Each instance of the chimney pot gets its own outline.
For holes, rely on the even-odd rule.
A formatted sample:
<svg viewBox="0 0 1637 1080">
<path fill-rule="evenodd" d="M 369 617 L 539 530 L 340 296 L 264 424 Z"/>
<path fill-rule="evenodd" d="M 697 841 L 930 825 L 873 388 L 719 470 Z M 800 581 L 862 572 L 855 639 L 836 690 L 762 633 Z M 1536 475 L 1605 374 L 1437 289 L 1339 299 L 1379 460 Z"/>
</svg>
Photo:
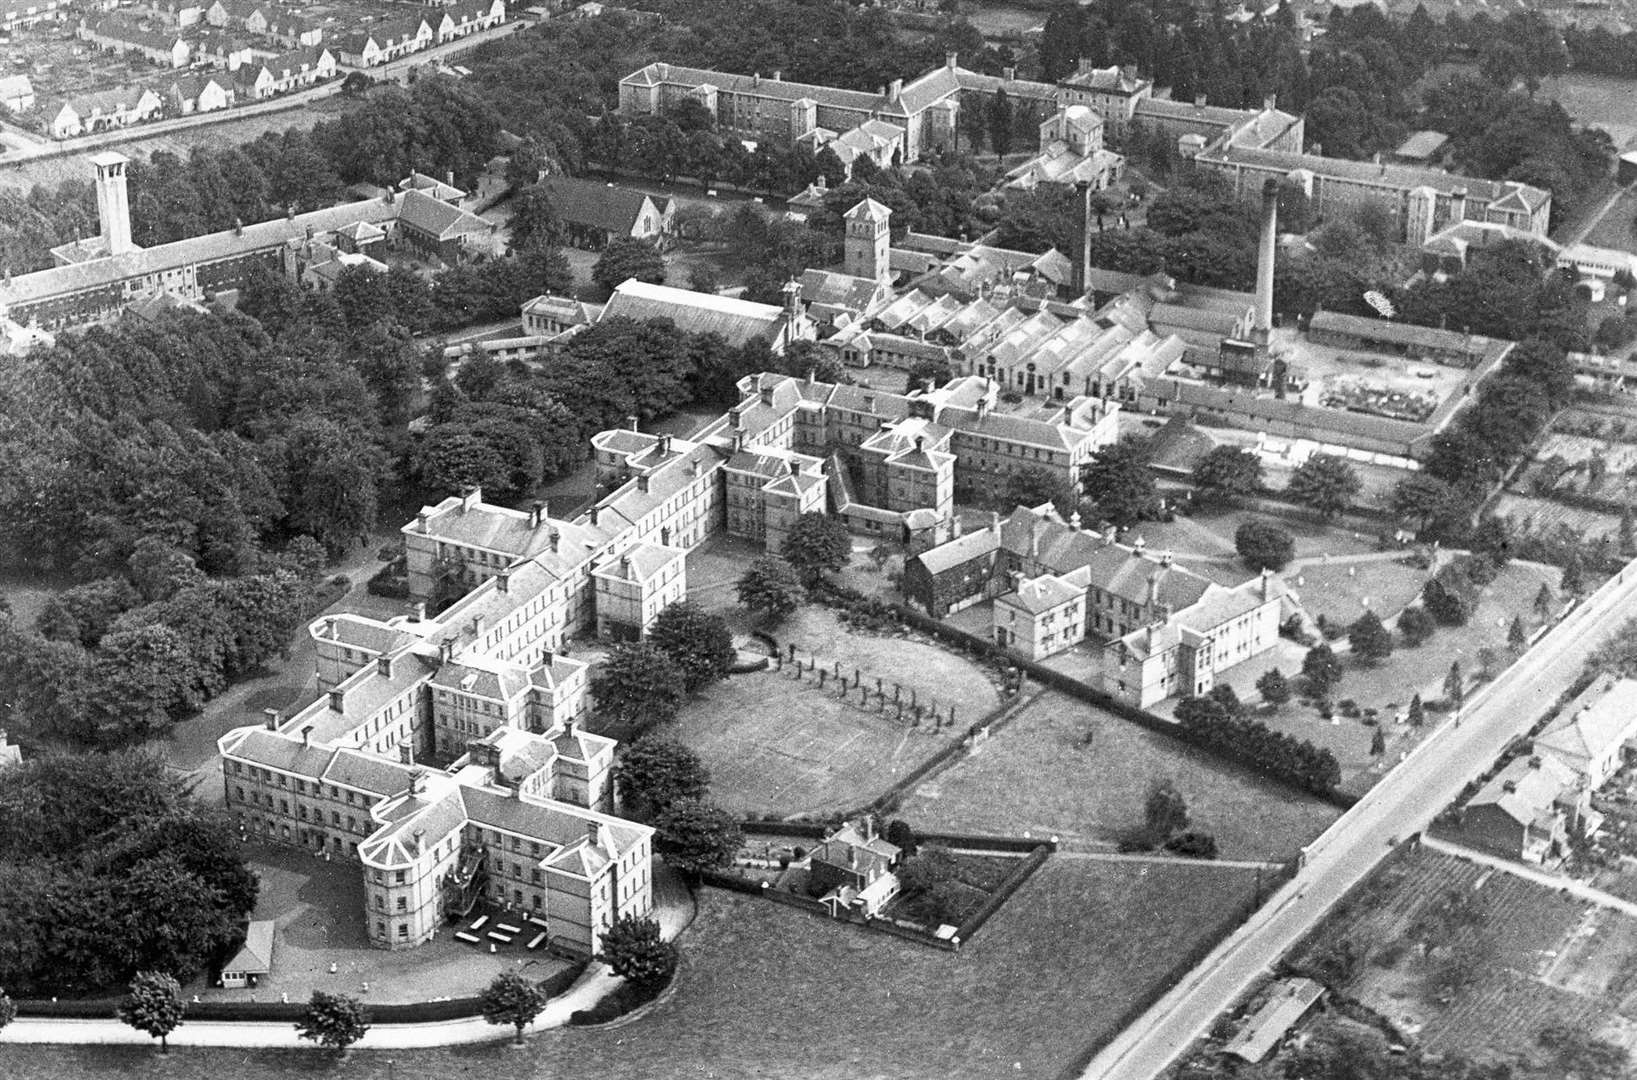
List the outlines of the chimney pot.
<svg viewBox="0 0 1637 1080">
<path fill-rule="evenodd" d="M 314 725 L 306 725 L 302 727 L 301 732 L 303 746 L 309 746 L 312 732 L 314 731 Z"/>
<path fill-rule="evenodd" d="M 265 719 L 265 725 L 268 730 L 276 730 L 281 722 L 282 716 L 280 710 L 273 708 L 267 708 L 263 710 Z"/>
<path fill-rule="evenodd" d="M 329 708 L 337 713 L 344 712 L 345 700 L 344 693 L 339 689 L 331 689 L 328 694 Z"/>
<path fill-rule="evenodd" d="M 634 415 L 628 415 L 626 419 L 629 429 L 634 432 L 639 430 L 638 429 L 639 418 Z"/>
</svg>

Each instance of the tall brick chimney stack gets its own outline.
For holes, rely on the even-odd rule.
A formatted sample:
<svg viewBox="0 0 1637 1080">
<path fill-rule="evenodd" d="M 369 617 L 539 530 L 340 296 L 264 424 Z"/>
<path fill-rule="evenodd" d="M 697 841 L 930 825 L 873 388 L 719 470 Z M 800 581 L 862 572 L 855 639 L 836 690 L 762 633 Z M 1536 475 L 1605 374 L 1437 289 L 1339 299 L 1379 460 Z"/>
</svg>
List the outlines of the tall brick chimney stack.
<svg viewBox="0 0 1637 1080">
<path fill-rule="evenodd" d="M 1270 177 L 1263 184 L 1261 226 L 1256 285 L 1254 338 L 1258 344 L 1265 344 L 1269 340 L 1273 315 L 1274 268 L 1276 259 L 1279 182 Z"/>
</svg>

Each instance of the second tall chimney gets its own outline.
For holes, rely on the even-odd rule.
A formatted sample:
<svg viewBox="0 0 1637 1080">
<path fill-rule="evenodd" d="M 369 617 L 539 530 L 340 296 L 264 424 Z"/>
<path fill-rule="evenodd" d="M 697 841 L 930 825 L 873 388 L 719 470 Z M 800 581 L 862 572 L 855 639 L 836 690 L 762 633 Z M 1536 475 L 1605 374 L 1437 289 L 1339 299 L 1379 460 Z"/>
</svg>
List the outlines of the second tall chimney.
<svg viewBox="0 0 1637 1080">
<path fill-rule="evenodd" d="M 1077 299 L 1086 295 L 1091 257 L 1092 213 L 1091 186 L 1088 181 L 1081 180 L 1076 183 L 1078 213 L 1075 218 L 1074 239 L 1078 242 L 1072 246 L 1076 249 L 1068 253 L 1072 264 L 1071 277 L 1071 299 Z"/>
<path fill-rule="evenodd" d="M 1262 217 L 1257 272 L 1255 307 L 1255 335 L 1259 343 L 1265 343 L 1270 335 L 1273 311 L 1274 272 L 1277 244 L 1277 222 L 1280 181 L 1270 177 L 1264 183 L 1262 193 Z"/>
</svg>

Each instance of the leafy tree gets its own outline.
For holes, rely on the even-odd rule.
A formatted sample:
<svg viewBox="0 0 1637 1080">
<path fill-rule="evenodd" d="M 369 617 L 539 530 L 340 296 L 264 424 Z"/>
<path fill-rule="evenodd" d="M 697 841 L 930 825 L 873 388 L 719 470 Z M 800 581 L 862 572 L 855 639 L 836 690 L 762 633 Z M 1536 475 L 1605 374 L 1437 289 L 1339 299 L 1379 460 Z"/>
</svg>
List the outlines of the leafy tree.
<svg viewBox="0 0 1637 1080">
<path fill-rule="evenodd" d="M 1533 602 L 1533 609 L 1537 617 L 1543 621 L 1550 620 L 1556 605 L 1556 598 L 1547 582 L 1542 582 Z"/>
<path fill-rule="evenodd" d="M 1383 730 L 1378 726 L 1373 729 L 1371 745 L 1369 751 L 1372 756 L 1380 756 L 1385 753 L 1386 747 L 1385 736 Z"/>
<path fill-rule="evenodd" d="M 1469 619 L 1478 601 L 1478 587 L 1471 578 L 1467 563 L 1457 562 L 1448 565 L 1424 585 L 1422 594 L 1424 607 L 1440 624 L 1452 626 L 1464 625 Z"/>
<path fill-rule="evenodd" d="M 119 616 L 139 603 L 142 598 L 125 578 L 103 578 L 79 584 L 53 594 L 43 607 L 36 623 L 38 632 L 49 640 L 74 642 L 88 648 L 95 648 Z"/>
<path fill-rule="evenodd" d="M 1254 452 L 1232 445 L 1219 445 L 1208 452 L 1192 469 L 1192 479 L 1202 498 L 1209 502 L 1231 502 L 1260 491 L 1263 481 L 1263 470 L 1261 460 Z"/>
<path fill-rule="evenodd" d="M 657 248 L 649 241 L 633 238 L 617 238 L 609 242 L 593 267 L 591 276 L 594 282 L 611 293 L 623 282 L 632 278 L 655 284 L 662 284 L 666 276 L 666 261 Z"/>
<path fill-rule="evenodd" d="M 1249 520 L 1240 525 L 1235 532 L 1236 550 L 1246 565 L 1255 570 L 1281 570 L 1294 558 L 1295 544 L 1294 537 L 1287 531 L 1271 524 L 1257 520 Z"/>
<path fill-rule="evenodd" d="M 761 614 L 770 622 L 777 623 L 794 612 L 803 600 L 805 592 L 800 575 L 786 559 L 776 556 L 763 555 L 756 558 L 736 583 L 736 593 L 740 604 L 750 610 Z"/>
<path fill-rule="evenodd" d="M 1585 586 L 1584 581 L 1584 564 L 1578 552 L 1571 550 L 1563 565 L 1560 581 L 1560 589 L 1568 595 L 1577 597 L 1583 594 Z"/>
<path fill-rule="evenodd" d="M 1128 528 L 1145 519 L 1156 517 L 1158 513 L 1158 498 L 1154 478 L 1147 464 L 1147 453 L 1140 444 L 1124 441 L 1096 452 L 1082 471 L 1082 484 L 1086 495 L 1095 502 L 1099 514 L 1119 528 Z"/>
<path fill-rule="evenodd" d="M 1265 701 L 1277 707 L 1287 703 L 1291 696 L 1291 689 L 1288 680 L 1276 666 L 1259 676 L 1255 684 L 1257 690 Z"/>
<path fill-rule="evenodd" d="M 1011 474 L 1008 478 L 1003 502 L 1009 506 L 1024 506 L 1032 508 L 1048 504 L 1058 507 L 1073 507 L 1077 497 L 1072 484 L 1063 480 L 1060 475 L 1045 469 L 1027 468 Z"/>
<path fill-rule="evenodd" d="M 883 835 L 887 842 L 899 848 L 902 857 L 907 858 L 914 855 L 919 843 L 917 835 L 909 823 L 901 819 L 893 819 L 884 830 Z"/>
<path fill-rule="evenodd" d="M 679 742 L 648 734 L 623 748 L 613 774 L 624 812 L 636 820 L 649 822 L 662 815 L 678 802 L 703 799 L 708 795 L 711 777 L 708 768 L 693 750 Z"/>
<path fill-rule="evenodd" d="M 1425 722 L 1425 707 L 1419 692 L 1413 695 L 1407 710 L 1406 719 L 1408 723 L 1415 727 L 1422 727 Z"/>
<path fill-rule="evenodd" d="M 0 989 L 0 1032 L 15 1019 L 17 1011 L 14 1002 L 4 991 Z"/>
<path fill-rule="evenodd" d="M 325 1047 L 333 1048 L 344 1054 L 349 1047 L 363 1038 L 371 1025 L 369 1013 L 357 998 L 315 989 L 301 1019 L 295 1025 L 299 1036 Z"/>
<path fill-rule="evenodd" d="M 800 516 L 788 531 L 781 553 L 783 557 L 797 572 L 808 586 L 819 583 L 827 572 L 838 572 L 846 566 L 851 556 L 851 539 L 846 527 L 839 519 L 820 513 L 808 513 Z"/>
<path fill-rule="evenodd" d="M 548 996 L 537 983 L 516 972 L 499 973 L 480 994 L 482 1013 L 487 1022 L 494 1025 L 512 1024 L 515 1029 L 515 1043 L 522 1045 L 524 1028 L 535 1020 L 546 1007 Z"/>
<path fill-rule="evenodd" d="M 1522 652 L 1528 645 L 1528 634 L 1520 616 L 1515 616 L 1509 628 L 1508 637 L 1508 646 L 1515 651 Z"/>
<path fill-rule="evenodd" d="M 1367 611 L 1349 628 L 1349 642 L 1355 655 L 1368 664 L 1373 665 L 1389 657 L 1393 650 L 1393 638 L 1375 611 Z"/>
<path fill-rule="evenodd" d="M 1454 704 L 1458 704 L 1464 696 L 1464 679 L 1462 670 L 1459 660 L 1454 660 L 1444 682 L 1444 694 L 1446 699 Z"/>
<path fill-rule="evenodd" d="M 666 653 L 647 641 L 617 645 L 593 676 L 591 689 L 599 710 L 617 720 L 646 728 L 673 720 L 686 697 L 686 677 L 681 667 Z"/>
<path fill-rule="evenodd" d="M 1170 837 L 1163 844 L 1164 850 L 1178 855 L 1209 860 L 1216 858 L 1218 853 L 1217 845 L 1212 834 L 1195 831 L 1186 831 Z"/>
<path fill-rule="evenodd" d="M 123 1023 L 160 1040 L 160 1053 L 168 1053 L 168 1037 L 183 1021 L 185 1006 L 180 986 L 173 976 L 155 971 L 142 971 L 130 981 L 128 993 L 117 1009 L 117 1016 Z"/>
<path fill-rule="evenodd" d="M 1244 712 L 1244 708 L 1232 686 L 1226 683 L 1217 683 L 1210 691 L 1208 696 L 1213 700 L 1221 704 L 1229 716 L 1238 716 Z"/>
<path fill-rule="evenodd" d="M 638 986 L 651 987 L 665 982 L 675 970 L 678 960 L 678 952 L 674 943 L 664 940 L 659 922 L 653 919 L 626 914 L 622 916 L 602 935 L 602 950 L 597 957 L 599 961 L 608 965 L 616 975 Z"/>
<path fill-rule="evenodd" d="M 685 799 L 674 803 L 654 821 L 656 850 L 665 857 L 667 863 L 685 875 L 694 875 L 729 864 L 742 846 L 743 838 L 738 821 L 729 813 L 716 805 L 699 800 Z"/>
<path fill-rule="evenodd" d="M 1182 795 L 1171 781 L 1167 779 L 1152 782 L 1149 787 L 1144 808 L 1146 829 L 1149 837 L 1154 843 L 1161 843 L 1173 835 L 1187 829 L 1190 820 L 1186 803 Z"/>
<path fill-rule="evenodd" d="M 1345 510 L 1361 489 L 1363 483 L 1354 469 L 1342 458 L 1327 454 L 1313 454 L 1293 472 L 1286 490 L 1291 497 L 1315 510 L 1324 518 L 1333 517 Z"/>
<path fill-rule="evenodd" d="M 1308 650 L 1303 661 L 1302 672 L 1315 694 L 1321 697 L 1328 697 L 1342 679 L 1343 669 L 1340 661 L 1328 644 L 1321 643 Z"/>
<path fill-rule="evenodd" d="M 1464 508 L 1464 500 L 1456 490 L 1439 478 L 1424 472 L 1416 472 L 1399 481 L 1393 490 L 1392 505 L 1395 513 L 1417 522 L 1417 532 L 1427 532 L 1436 523 L 1449 520 L 1459 515 Z"/>
<path fill-rule="evenodd" d="M 674 660 L 682 675 L 686 693 L 695 693 L 712 683 L 724 679 L 735 655 L 731 634 L 722 615 L 704 612 L 682 600 L 667 606 L 658 616 L 649 631 L 647 641 Z"/>
<path fill-rule="evenodd" d="M 103 641 L 93 678 L 98 690 L 95 700 L 97 740 L 107 744 L 167 732 L 173 723 L 203 705 L 204 698 L 193 689 L 200 681 L 198 656 L 188 648 L 179 634 L 165 625 L 152 625 L 111 631 Z"/>
<path fill-rule="evenodd" d="M 1397 621 L 1397 627 L 1406 644 L 1411 647 L 1416 647 L 1428 640 L 1434 633 L 1436 622 L 1426 608 L 1419 606 L 1412 606 L 1404 609 L 1400 614 Z"/>
<path fill-rule="evenodd" d="M 897 872 L 901 885 L 905 892 L 912 895 L 929 892 L 944 882 L 956 880 L 960 868 L 954 854 L 943 846 L 926 846 L 914 856 L 903 861 Z"/>
</svg>

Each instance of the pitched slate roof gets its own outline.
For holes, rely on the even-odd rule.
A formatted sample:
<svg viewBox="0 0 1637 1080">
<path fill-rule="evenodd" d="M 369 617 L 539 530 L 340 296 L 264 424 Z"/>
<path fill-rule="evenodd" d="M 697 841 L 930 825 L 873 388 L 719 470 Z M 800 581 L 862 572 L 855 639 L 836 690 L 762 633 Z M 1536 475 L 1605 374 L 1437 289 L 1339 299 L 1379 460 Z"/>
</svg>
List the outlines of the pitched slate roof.
<svg viewBox="0 0 1637 1080">
<path fill-rule="evenodd" d="M 1061 578 L 1051 575 L 1043 575 L 1022 581 L 1016 590 L 996 597 L 996 604 L 1019 608 L 1031 614 L 1039 614 L 1069 603 L 1083 595 L 1083 588 L 1077 588 Z"/>
<path fill-rule="evenodd" d="M 397 218 L 399 206 L 376 200 L 368 200 L 245 226 L 237 232 L 230 230 L 134 251 L 112 257 L 20 275 L 0 284 L 0 306 L 16 305 L 81 292 L 191 264 L 203 265 L 258 251 L 274 250 L 291 240 L 303 238 L 308 228 L 319 234 L 356 221 L 387 222 Z"/>
<path fill-rule="evenodd" d="M 642 192 L 619 186 L 559 176 L 547 177 L 544 186 L 551 206 L 559 218 L 570 224 L 606 231 L 619 236 L 632 236 L 639 218 L 650 197 Z"/>
<path fill-rule="evenodd" d="M 440 240 L 450 239 L 463 235 L 488 233 L 496 229 L 493 224 L 459 207 L 418 190 L 409 190 L 402 195 L 398 220 L 401 225 L 411 227 Z"/>
<path fill-rule="evenodd" d="M 784 319 L 783 308 L 731 297 L 648 283 L 632 278 L 618 286 L 603 309 L 603 319 L 623 317 L 641 321 L 667 317 L 682 331 L 693 334 L 716 333 L 734 348 L 753 340 L 769 340 L 778 334 Z"/>
<path fill-rule="evenodd" d="M 1520 825 L 1529 826 L 1549 823 L 1555 802 L 1560 795 L 1576 783 L 1574 771 L 1552 756 L 1544 755 L 1538 758 L 1517 758 L 1493 777 L 1467 804 L 1469 808 L 1493 805 Z"/>
<path fill-rule="evenodd" d="M 245 942 L 232 959 L 222 966 L 222 972 L 265 975 L 271 970 L 276 923 L 271 920 L 257 920 L 247 923 Z"/>
<path fill-rule="evenodd" d="M 1559 716 L 1534 741 L 1536 753 L 1544 752 L 1560 758 L 1567 764 L 1576 767 L 1582 762 L 1599 759 L 1637 733 L 1637 680 L 1603 675 L 1560 712 Z"/>
<path fill-rule="evenodd" d="M 650 86 L 673 85 L 690 89 L 707 84 L 738 95 L 753 95 L 792 103 L 805 98 L 813 100 L 821 106 L 858 112 L 893 111 L 896 107 L 888 96 L 874 93 L 689 67 L 657 61 L 620 80 L 622 85 Z"/>
<path fill-rule="evenodd" d="M 939 574 L 975 561 L 989 559 L 1001 548 L 1000 535 L 993 529 L 983 529 L 975 532 L 967 533 L 948 542 L 913 556 L 929 573 Z"/>
</svg>

